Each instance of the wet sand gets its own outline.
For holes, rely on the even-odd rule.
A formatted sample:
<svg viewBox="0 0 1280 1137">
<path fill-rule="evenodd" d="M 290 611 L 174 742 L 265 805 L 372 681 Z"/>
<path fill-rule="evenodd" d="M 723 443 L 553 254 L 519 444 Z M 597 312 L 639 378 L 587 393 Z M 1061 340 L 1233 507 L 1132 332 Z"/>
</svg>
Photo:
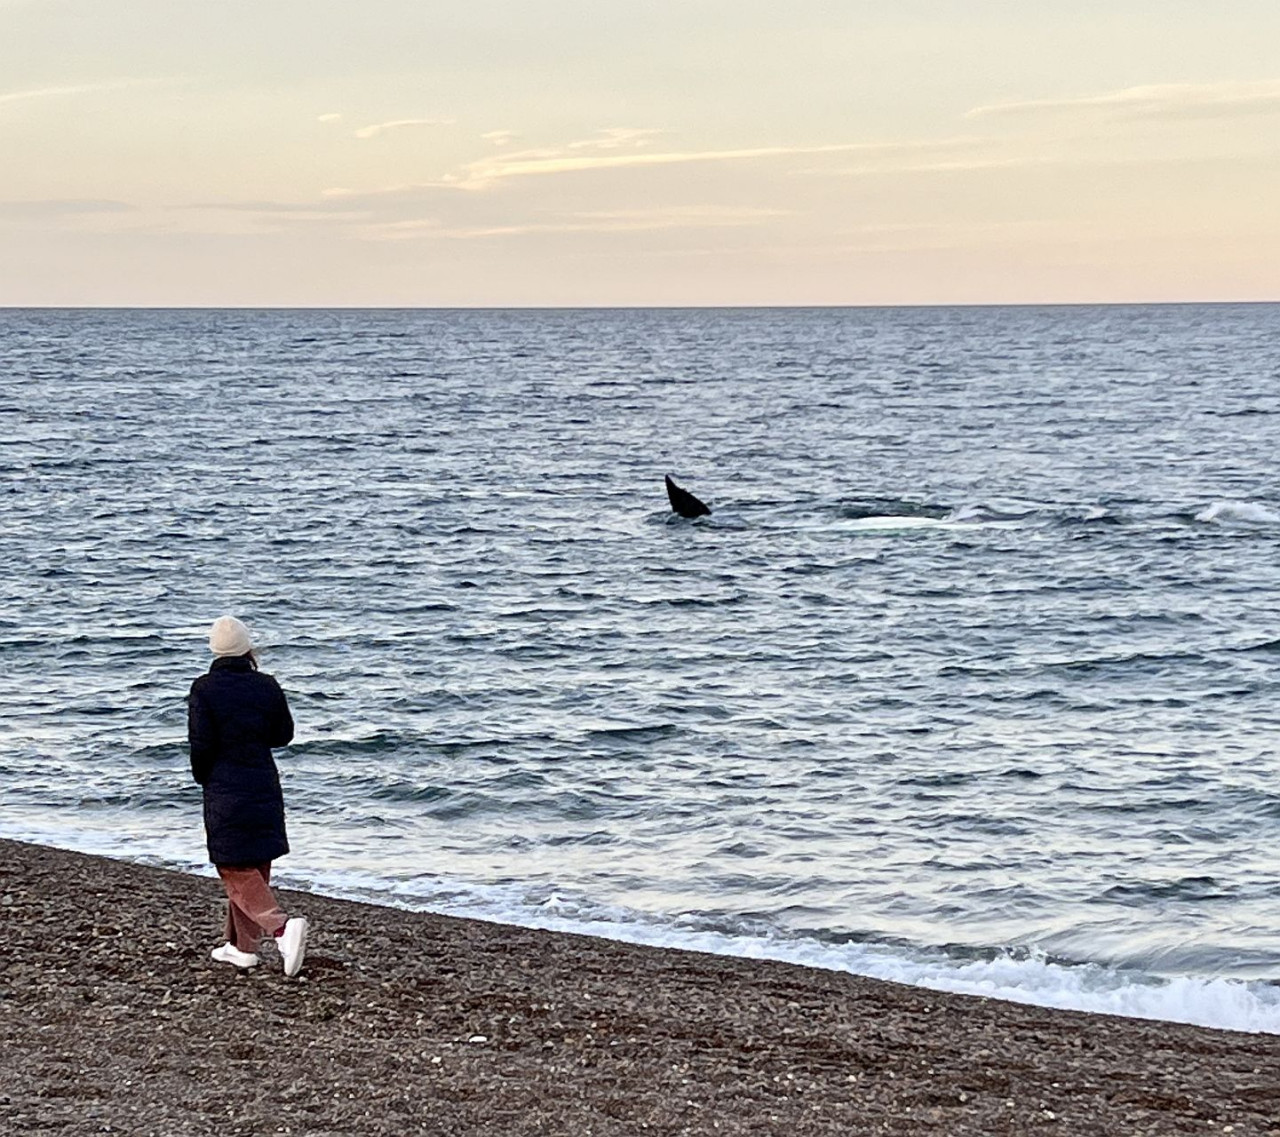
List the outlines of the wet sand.
<svg viewBox="0 0 1280 1137">
<path fill-rule="evenodd" d="M 283 1133 L 315 1135 L 468 1134 L 517 1135 L 753 1134 L 1120 1135 L 1135 1134 L 1280 1134 L 1280 1038 L 1032 1007 L 926 990 L 791 965 L 645 947 L 281 892 L 287 910 L 308 915 L 314 927 L 306 965 L 298 980 L 284 979 L 272 949 L 246 974 L 208 959 L 222 926 L 221 887 L 213 880 L 0 839 L 0 1133 L 195 1135 Z"/>
</svg>

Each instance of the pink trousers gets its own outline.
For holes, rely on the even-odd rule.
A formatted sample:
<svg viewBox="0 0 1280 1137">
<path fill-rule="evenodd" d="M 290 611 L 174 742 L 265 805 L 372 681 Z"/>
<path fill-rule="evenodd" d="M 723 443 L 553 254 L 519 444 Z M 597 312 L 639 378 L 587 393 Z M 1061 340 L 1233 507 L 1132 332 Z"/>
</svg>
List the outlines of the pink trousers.
<svg viewBox="0 0 1280 1137">
<path fill-rule="evenodd" d="M 279 906 L 269 886 L 271 863 L 267 862 L 250 866 L 215 866 L 229 898 L 226 925 L 226 939 L 240 951 L 257 953 L 264 932 L 273 936 L 278 934 L 286 922 L 286 916 Z"/>
</svg>

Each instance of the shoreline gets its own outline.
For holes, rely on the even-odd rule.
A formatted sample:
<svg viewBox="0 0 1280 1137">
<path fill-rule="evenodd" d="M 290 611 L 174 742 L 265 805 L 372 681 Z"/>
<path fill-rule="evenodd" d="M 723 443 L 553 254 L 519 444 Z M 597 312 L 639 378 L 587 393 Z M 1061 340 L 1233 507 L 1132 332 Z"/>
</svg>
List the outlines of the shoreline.
<svg viewBox="0 0 1280 1137">
<path fill-rule="evenodd" d="M 362 876 L 355 880 L 323 872 L 293 876 L 289 859 L 273 877 L 278 889 L 412 912 L 426 912 L 525 928 L 589 936 L 658 948 L 782 962 L 956 994 L 964 994 L 1038 1006 L 1235 1031 L 1280 1034 L 1280 980 L 1219 975 L 1145 973 L 1094 961 L 994 955 L 959 959 L 938 948 L 906 949 L 872 939 L 830 943 L 818 937 L 778 935 L 721 926 L 693 926 L 638 911 L 636 920 L 615 920 L 606 908 L 602 914 L 576 905 L 570 915 L 501 898 L 496 904 L 466 890 L 448 889 L 445 898 L 409 891 Z M 117 855 L 118 842 L 49 832 L 27 830 L 3 839 L 216 879 L 212 865 L 153 848 Z"/>
<path fill-rule="evenodd" d="M 8 949 L 0 976 L 0 1128 L 65 1133 L 513 1134 L 934 1134 L 938 1135 L 1180 1133 L 1280 1134 L 1280 1037 L 1065 1010 L 943 992 L 794 964 L 635 944 L 278 890 L 287 910 L 309 915 L 314 929 L 303 975 L 287 981 L 269 948 L 258 968 L 242 974 L 208 959 L 221 931 L 221 888 L 215 879 L 0 838 L 0 922 Z"/>
</svg>

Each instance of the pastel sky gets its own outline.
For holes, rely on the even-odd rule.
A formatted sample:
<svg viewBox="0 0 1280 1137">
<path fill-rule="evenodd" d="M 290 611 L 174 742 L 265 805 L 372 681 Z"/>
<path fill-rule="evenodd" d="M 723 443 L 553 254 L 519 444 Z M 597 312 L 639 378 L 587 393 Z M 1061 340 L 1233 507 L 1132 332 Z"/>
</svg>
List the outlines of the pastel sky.
<svg viewBox="0 0 1280 1137">
<path fill-rule="evenodd" d="M 0 0 L 0 305 L 488 306 L 993 303 L 1280 299 L 1280 2 L 1271 0 L 364 0 Z"/>
</svg>

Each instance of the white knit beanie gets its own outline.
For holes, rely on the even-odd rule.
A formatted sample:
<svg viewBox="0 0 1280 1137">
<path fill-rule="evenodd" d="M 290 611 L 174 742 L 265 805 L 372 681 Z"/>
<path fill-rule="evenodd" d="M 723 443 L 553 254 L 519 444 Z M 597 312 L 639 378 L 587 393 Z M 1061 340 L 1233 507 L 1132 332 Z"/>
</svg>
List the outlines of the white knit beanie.
<svg viewBox="0 0 1280 1137">
<path fill-rule="evenodd" d="M 222 616 L 213 623 L 209 638 L 210 649 L 215 656 L 222 657 L 242 656 L 251 651 L 253 646 L 248 626 L 233 616 Z"/>
</svg>

